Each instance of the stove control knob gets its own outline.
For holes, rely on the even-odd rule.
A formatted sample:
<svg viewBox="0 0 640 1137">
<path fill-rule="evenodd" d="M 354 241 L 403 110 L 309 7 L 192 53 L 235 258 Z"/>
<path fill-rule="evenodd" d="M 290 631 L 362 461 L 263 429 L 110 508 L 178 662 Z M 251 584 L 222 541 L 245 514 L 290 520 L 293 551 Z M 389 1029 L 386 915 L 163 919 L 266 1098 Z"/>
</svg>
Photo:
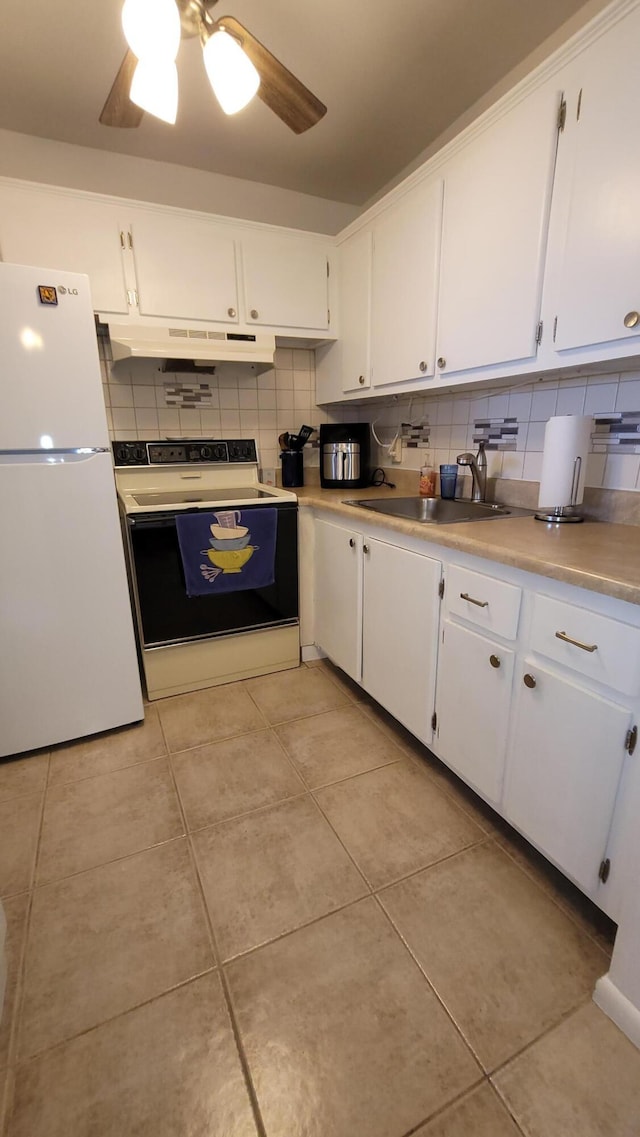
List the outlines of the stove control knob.
<svg viewBox="0 0 640 1137">
<path fill-rule="evenodd" d="M 225 461 L 227 457 L 227 453 L 225 445 L 217 445 L 214 450 L 214 459 L 217 461 Z"/>
<path fill-rule="evenodd" d="M 200 449 L 200 458 L 203 460 L 211 460 L 213 456 L 212 448 L 209 446 L 202 446 Z"/>
<path fill-rule="evenodd" d="M 137 463 L 141 463 L 146 462 L 146 448 L 142 446 L 134 446 L 132 452 L 132 457 L 133 461 Z"/>
</svg>

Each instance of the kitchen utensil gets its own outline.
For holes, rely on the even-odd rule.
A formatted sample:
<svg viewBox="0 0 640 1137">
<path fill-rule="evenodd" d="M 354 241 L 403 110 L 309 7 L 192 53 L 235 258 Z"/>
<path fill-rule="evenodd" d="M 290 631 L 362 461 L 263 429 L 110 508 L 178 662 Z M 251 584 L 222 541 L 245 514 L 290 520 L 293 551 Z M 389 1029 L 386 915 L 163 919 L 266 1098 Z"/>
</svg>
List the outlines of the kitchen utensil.
<svg viewBox="0 0 640 1137">
<path fill-rule="evenodd" d="M 281 450 L 285 450 L 289 449 L 289 442 L 290 436 L 288 432 L 284 432 L 279 435 L 278 441 Z"/>
<path fill-rule="evenodd" d="M 209 543 L 212 548 L 221 551 L 227 551 L 240 550 L 244 548 L 248 545 L 250 538 L 250 533 L 244 536 L 228 539 L 210 538 Z"/>
<path fill-rule="evenodd" d="M 226 541 L 240 538 L 246 536 L 249 532 L 248 527 L 243 526 L 229 527 L 218 525 L 210 525 L 210 531 L 213 537 L 217 539 Z"/>
<path fill-rule="evenodd" d="M 241 512 L 238 510 L 222 510 L 215 513 L 216 518 L 220 526 L 227 530 L 237 528 L 241 519 Z"/>
<path fill-rule="evenodd" d="M 243 549 L 223 551 L 212 549 L 207 550 L 207 554 L 210 561 L 217 567 L 221 568 L 224 573 L 239 573 L 241 569 L 251 558 L 257 546 L 249 546 Z"/>
</svg>

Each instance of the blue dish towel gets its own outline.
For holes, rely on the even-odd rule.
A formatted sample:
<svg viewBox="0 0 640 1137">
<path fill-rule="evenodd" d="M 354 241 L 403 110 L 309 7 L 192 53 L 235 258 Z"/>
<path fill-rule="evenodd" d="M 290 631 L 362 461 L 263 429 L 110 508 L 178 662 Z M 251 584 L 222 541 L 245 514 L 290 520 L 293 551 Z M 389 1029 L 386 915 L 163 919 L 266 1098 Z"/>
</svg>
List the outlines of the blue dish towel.
<svg viewBox="0 0 640 1137">
<path fill-rule="evenodd" d="M 275 577 L 274 572 L 277 520 L 277 508 L 255 508 L 241 511 L 237 525 L 249 528 L 248 542 L 243 550 L 214 549 L 210 543 L 211 527 L 221 524 L 216 512 L 179 513 L 176 517 L 177 534 L 184 571 L 187 596 L 192 597 L 222 594 L 241 590 L 260 589 L 273 584 Z"/>
</svg>

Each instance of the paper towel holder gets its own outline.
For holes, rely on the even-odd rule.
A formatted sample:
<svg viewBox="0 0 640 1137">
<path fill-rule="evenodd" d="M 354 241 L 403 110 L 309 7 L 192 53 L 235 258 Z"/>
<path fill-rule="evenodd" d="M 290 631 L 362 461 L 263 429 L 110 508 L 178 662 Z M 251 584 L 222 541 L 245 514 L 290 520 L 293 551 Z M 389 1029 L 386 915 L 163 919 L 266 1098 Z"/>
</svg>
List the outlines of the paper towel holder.
<svg viewBox="0 0 640 1137">
<path fill-rule="evenodd" d="M 549 523 L 578 523 L 584 521 L 584 515 L 578 510 L 577 501 L 582 464 L 582 458 L 579 454 L 574 461 L 571 490 L 570 504 L 563 506 L 557 506 L 547 510 L 543 509 L 535 513 L 535 519 Z"/>
</svg>

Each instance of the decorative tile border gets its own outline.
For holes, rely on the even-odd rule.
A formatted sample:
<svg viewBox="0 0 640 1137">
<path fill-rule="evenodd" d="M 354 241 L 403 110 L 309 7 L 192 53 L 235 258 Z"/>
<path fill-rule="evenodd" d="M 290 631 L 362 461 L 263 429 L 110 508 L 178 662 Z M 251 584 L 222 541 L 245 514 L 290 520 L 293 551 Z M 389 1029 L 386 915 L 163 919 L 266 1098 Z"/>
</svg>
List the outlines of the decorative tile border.
<svg viewBox="0 0 640 1137">
<path fill-rule="evenodd" d="M 401 423 L 401 440 L 408 449 L 427 449 L 430 445 L 430 432 L 431 428 L 427 417 L 419 424 Z"/>
<path fill-rule="evenodd" d="M 194 408 L 205 409 L 212 405 L 212 389 L 210 384 L 205 382 L 194 384 L 188 384 L 175 381 L 164 384 L 165 402 L 166 407 L 176 407 L 182 409 Z"/>
<path fill-rule="evenodd" d="M 624 412 L 611 412 L 594 415 L 595 426 L 591 436 L 592 448 L 593 453 L 605 453 L 612 452 L 636 454 L 640 454 L 640 411 L 628 411 Z"/>
<path fill-rule="evenodd" d="M 473 445 L 484 442 L 486 451 L 515 451 L 517 446 L 518 430 L 519 432 L 518 421 L 516 417 L 509 417 L 505 418 L 483 418 L 474 420 L 473 433 Z"/>
</svg>

